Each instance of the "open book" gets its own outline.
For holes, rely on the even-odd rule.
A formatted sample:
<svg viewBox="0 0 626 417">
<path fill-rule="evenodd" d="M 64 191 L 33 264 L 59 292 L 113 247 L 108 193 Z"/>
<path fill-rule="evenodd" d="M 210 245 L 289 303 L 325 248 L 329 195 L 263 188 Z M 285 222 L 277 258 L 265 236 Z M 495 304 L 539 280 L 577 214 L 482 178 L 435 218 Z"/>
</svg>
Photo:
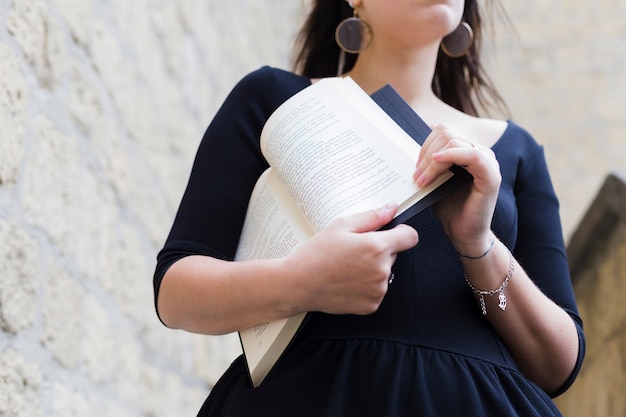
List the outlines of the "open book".
<svg viewBox="0 0 626 417">
<path fill-rule="evenodd" d="M 239 260 L 276 258 L 288 255 L 336 218 L 380 207 L 389 202 L 398 203 L 399 207 L 395 218 L 387 227 L 403 222 L 472 178 L 464 169 L 452 169 L 425 188 L 418 188 L 412 178 L 420 148 L 430 129 L 391 86 L 386 86 L 369 97 L 351 78 L 329 78 L 318 81 L 290 98 L 273 113 L 264 126 L 260 140 L 261 151 L 271 166 L 260 176 L 252 193 L 235 259 Z M 239 332 L 241 342 L 253 385 L 258 387 L 291 341 L 305 319 L 307 312 L 293 317 L 264 323 Z"/>
</svg>

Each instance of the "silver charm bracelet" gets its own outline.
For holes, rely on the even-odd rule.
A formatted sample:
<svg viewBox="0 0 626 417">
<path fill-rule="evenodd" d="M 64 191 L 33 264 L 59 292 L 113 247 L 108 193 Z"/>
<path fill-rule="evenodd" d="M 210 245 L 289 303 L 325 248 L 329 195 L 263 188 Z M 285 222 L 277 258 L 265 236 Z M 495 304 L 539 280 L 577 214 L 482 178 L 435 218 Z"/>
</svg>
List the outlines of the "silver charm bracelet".
<svg viewBox="0 0 626 417">
<path fill-rule="evenodd" d="M 487 314 L 486 304 L 485 301 L 484 296 L 492 296 L 499 293 L 499 308 L 503 311 L 505 311 L 507 302 L 504 290 L 507 286 L 513 274 L 515 268 L 514 259 L 510 251 L 507 251 L 509 255 L 509 261 L 510 263 L 508 272 L 502 284 L 499 288 L 492 290 L 487 291 L 478 289 L 473 286 L 468 279 L 467 275 L 463 272 L 466 281 L 468 285 L 471 289 L 473 293 L 479 296 L 479 301 L 483 317 Z"/>
</svg>

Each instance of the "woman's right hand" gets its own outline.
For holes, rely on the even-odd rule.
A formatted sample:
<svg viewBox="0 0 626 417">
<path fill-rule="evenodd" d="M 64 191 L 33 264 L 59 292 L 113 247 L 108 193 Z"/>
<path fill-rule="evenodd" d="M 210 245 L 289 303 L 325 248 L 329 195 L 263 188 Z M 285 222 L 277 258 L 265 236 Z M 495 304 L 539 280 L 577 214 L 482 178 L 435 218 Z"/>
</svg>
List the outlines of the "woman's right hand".
<svg viewBox="0 0 626 417">
<path fill-rule="evenodd" d="M 285 258 L 234 262 L 201 255 L 187 256 L 175 262 L 168 270 L 163 279 L 157 302 L 160 318 L 170 327 L 205 334 L 223 334 L 247 328 L 261 322 L 285 318 L 302 312 L 319 311 L 336 314 L 369 314 L 375 312 L 386 293 L 391 269 L 398 252 L 411 248 L 418 242 L 417 231 L 406 225 L 400 225 L 390 230 L 376 231 L 391 220 L 398 208 L 394 205 L 338 219 Z"/>
<path fill-rule="evenodd" d="M 297 308 L 306 311 L 319 311 L 334 314 L 370 314 L 376 311 L 386 294 L 392 266 L 398 253 L 411 248 L 418 243 L 418 233 L 409 226 L 402 224 L 388 230 L 378 231 L 379 228 L 391 221 L 397 210 L 397 205 L 387 205 L 378 209 L 336 219 L 327 227 L 318 233 L 309 241 L 283 260 L 286 271 L 293 271 L 293 285 L 297 295 L 298 304 Z"/>
</svg>

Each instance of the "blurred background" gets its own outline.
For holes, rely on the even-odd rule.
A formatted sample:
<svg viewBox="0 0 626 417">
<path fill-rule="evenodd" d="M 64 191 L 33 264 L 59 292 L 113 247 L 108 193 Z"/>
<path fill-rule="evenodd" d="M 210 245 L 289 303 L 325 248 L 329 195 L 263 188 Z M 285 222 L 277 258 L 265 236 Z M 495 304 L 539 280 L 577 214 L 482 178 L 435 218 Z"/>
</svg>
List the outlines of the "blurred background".
<svg viewBox="0 0 626 417">
<path fill-rule="evenodd" d="M 153 309 L 152 277 L 156 254 L 164 241 L 183 192 L 199 139 L 225 96 L 241 77 L 265 64 L 290 69 L 290 50 L 309 3 L 304 0 L 132 0 L 0 0 L 0 416 L 84 416 L 146 417 L 195 415 L 214 382 L 241 350 L 236 336 L 206 337 L 170 330 L 160 324 Z M 616 0 L 591 1 L 502 1 L 506 16 L 494 10 L 484 46 L 489 73 L 510 107 L 512 120 L 529 130 L 544 146 L 561 207 L 565 237 L 576 263 L 574 278 L 589 338 L 588 359 L 575 386 L 558 401 L 569 415 L 626 415 L 626 407 L 617 403 L 626 375 L 626 318 L 621 300 L 626 294 L 625 196 L 622 178 L 626 162 L 626 54 L 626 3 Z M 594 412 L 600 404 L 611 412 Z M 612 309 L 595 308 L 607 302 Z M 597 376 L 612 372 L 610 379 Z"/>
</svg>

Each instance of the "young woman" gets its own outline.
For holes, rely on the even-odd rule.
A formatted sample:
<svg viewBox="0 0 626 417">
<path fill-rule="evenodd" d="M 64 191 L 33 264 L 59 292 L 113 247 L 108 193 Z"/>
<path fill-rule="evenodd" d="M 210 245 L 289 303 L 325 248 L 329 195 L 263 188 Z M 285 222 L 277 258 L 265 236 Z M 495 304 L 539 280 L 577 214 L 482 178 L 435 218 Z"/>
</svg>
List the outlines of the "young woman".
<svg viewBox="0 0 626 417">
<path fill-rule="evenodd" d="M 512 122 L 477 117 L 477 107 L 488 97 L 499 98 L 486 79 L 479 60 L 481 21 L 476 0 L 327 0 L 315 0 L 302 33 L 295 73 L 265 67 L 248 75 L 233 89 L 207 130 L 199 148 L 187 188 L 169 236 L 159 256 L 155 277 L 155 299 L 159 316 L 167 326 L 205 334 L 221 334 L 240 330 L 261 322 L 314 311 L 286 353 L 258 389 L 251 386 L 243 357 L 236 360 L 211 392 L 199 416 L 389 416 L 508 415 L 541 416 L 560 415 L 550 398 L 563 392 L 573 381 L 583 360 L 584 338 L 571 286 L 556 199 L 542 149 L 527 132 Z M 422 187 L 453 164 L 462 166 L 474 177 L 471 184 L 410 221 L 390 230 L 376 231 L 395 214 L 395 204 L 338 219 L 291 255 L 278 259 L 233 262 L 251 190 L 267 164 L 259 150 L 259 134 L 268 116 L 286 99 L 321 78 L 339 74 L 351 76 L 368 94 L 390 83 L 433 129 L 416 163 L 413 179 Z M 335 39 L 336 27 L 356 12 L 351 33 L 361 34 L 355 55 L 342 53 Z M 337 38 L 345 50 L 353 36 Z"/>
</svg>

